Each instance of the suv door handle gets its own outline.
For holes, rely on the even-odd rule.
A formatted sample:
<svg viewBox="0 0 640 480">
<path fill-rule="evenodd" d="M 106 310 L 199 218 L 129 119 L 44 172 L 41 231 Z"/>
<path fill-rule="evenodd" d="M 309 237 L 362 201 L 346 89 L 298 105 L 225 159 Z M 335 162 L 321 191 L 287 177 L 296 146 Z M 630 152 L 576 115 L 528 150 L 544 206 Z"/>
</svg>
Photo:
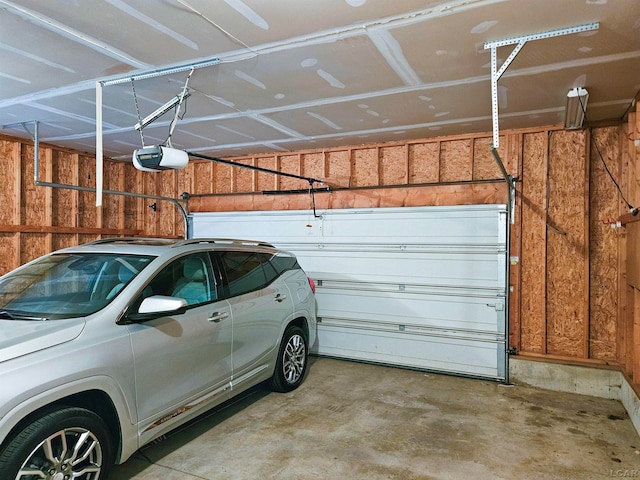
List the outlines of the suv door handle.
<svg viewBox="0 0 640 480">
<path fill-rule="evenodd" d="M 208 319 L 209 322 L 219 323 L 221 321 L 225 319 L 229 316 L 229 312 L 214 312 Z"/>
<path fill-rule="evenodd" d="M 275 298 L 275 301 L 280 302 L 284 301 L 287 297 L 286 295 L 277 294 Z"/>
</svg>

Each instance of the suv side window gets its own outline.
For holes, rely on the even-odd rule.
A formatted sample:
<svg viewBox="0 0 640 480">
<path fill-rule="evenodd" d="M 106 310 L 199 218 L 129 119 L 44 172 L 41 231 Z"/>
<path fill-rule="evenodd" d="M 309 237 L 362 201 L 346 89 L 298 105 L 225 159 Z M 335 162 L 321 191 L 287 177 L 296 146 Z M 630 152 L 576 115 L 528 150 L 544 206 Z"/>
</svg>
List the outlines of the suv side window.
<svg viewBox="0 0 640 480">
<path fill-rule="evenodd" d="M 153 295 L 166 295 L 185 299 L 188 305 L 196 305 L 216 300 L 215 280 L 209 255 L 205 251 L 180 257 L 166 266 L 152 279 L 134 304 L 139 305 L 143 299 Z"/>
<path fill-rule="evenodd" d="M 279 275 L 280 274 L 286 271 L 295 269 L 300 268 L 297 262 L 296 258 L 289 255 L 276 254 L 270 258 L 270 262 L 277 271 Z"/>
<path fill-rule="evenodd" d="M 224 288 L 226 296 L 235 296 L 239 295 L 260 289 L 271 283 L 279 274 L 269 262 L 271 255 L 262 253 L 239 251 L 222 251 L 217 253 L 225 273 Z"/>
</svg>

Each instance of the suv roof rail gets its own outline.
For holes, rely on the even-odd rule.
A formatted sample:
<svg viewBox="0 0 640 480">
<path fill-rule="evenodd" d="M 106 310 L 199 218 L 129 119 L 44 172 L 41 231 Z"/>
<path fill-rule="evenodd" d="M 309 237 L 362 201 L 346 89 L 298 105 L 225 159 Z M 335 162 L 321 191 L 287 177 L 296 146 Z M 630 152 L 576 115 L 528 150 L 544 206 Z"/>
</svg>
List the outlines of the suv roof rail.
<svg viewBox="0 0 640 480">
<path fill-rule="evenodd" d="M 168 244 L 176 243 L 176 239 L 156 238 L 134 237 L 114 237 L 112 238 L 105 238 L 92 241 L 85 244 L 86 245 L 96 245 L 114 243 L 145 243 Z"/>
<path fill-rule="evenodd" d="M 272 244 L 262 241 L 250 240 L 242 239 L 220 238 L 190 238 L 192 239 L 187 239 L 176 242 L 173 246 L 175 247 L 203 243 L 211 243 L 215 244 L 220 243 L 236 245 L 260 246 L 264 247 L 275 248 Z"/>
</svg>

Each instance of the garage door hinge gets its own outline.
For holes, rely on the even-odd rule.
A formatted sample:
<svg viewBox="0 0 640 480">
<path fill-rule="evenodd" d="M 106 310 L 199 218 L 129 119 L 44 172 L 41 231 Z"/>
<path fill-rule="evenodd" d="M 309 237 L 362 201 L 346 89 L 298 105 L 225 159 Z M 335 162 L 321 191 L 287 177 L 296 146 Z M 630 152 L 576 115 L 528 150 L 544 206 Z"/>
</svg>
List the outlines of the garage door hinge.
<svg viewBox="0 0 640 480">
<path fill-rule="evenodd" d="M 495 308 L 496 311 L 504 311 L 504 306 L 505 308 L 504 302 L 500 301 L 499 301 L 495 303 L 487 303 L 487 306 Z"/>
</svg>

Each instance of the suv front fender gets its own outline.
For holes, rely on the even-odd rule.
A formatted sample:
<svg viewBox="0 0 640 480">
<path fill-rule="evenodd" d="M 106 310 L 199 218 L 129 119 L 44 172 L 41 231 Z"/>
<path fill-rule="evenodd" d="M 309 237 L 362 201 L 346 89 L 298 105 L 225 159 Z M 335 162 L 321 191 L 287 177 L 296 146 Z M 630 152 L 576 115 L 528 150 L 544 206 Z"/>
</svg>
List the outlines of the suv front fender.
<svg viewBox="0 0 640 480">
<path fill-rule="evenodd" d="M 107 422 L 112 432 L 112 437 L 118 440 L 119 445 L 113 445 L 115 452 L 119 452 L 118 463 L 124 461 L 139 448 L 137 430 L 135 423 L 134 409 L 118 385 L 111 377 L 101 375 L 84 378 L 60 385 L 37 394 L 19 403 L 9 410 L 0 420 L 0 446 L 4 446 L 6 440 L 24 425 L 38 418 L 40 412 L 48 411 L 50 407 L 57 405 L 80 405 L 100 415 L 106 408 L 113 409 L 116 421 Z M 98 392 L 104 394 L 110 399 L 112 406 L 90 404 L 91 392 Z M 82 398 L 86 399 L 83 404 Z"/>
</svg>

